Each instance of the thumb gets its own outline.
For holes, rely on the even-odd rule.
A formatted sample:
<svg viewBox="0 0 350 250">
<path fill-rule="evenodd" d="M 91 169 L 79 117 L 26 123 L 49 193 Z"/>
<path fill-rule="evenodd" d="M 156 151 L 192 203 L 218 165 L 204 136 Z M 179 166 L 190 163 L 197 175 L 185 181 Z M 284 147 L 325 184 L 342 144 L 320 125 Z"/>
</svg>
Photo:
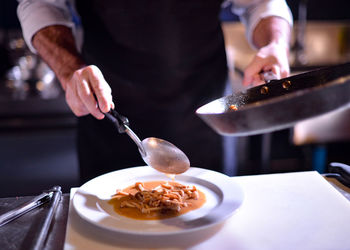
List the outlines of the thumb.
<svg viewBox="0 0 350 250">
<path fill-rule="evenodd" d="M 245 74 L 243 80 L 242 84 L 244 85 L 242 86 L 249 86 L 253 81 L 253 77 L 250 75 Z"/>
</svg>

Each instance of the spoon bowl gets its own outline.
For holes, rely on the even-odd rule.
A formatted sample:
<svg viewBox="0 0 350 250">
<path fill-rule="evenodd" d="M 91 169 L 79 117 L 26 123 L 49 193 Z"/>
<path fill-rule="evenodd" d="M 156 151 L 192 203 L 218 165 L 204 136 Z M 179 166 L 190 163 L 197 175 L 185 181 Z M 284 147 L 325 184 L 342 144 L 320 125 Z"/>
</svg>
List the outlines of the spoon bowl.
<svg viewBox="0 0 350 250">
<path fill-rule="evenodd" d="M 181 150 L 171 143 L 162 139 L 152 137 L 143 140 L 141 143 L 146 153 L 146 155 L 142 157 L 145 162 L 150 166 L 159 171 L 168 174 L 179 174 L 183 173 L 189 169 L 190 165 L 189 159 L 187 157 Z"/>
</svg>

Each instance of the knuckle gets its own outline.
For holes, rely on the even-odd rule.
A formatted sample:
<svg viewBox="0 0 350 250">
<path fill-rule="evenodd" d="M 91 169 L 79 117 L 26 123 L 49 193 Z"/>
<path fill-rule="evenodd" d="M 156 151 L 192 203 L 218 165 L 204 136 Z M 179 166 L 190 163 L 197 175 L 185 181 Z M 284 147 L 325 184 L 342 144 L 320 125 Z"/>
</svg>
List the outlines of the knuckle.
<svg viewBox="0 0 350 250">
<path fill-rule="evenodd" d="M 85 71 L 85 72 L 89 74 L 89 76 L 94 76 L 99 74 L 100 72 L 99 68 L 97 66 L 93 65 L 88 65 L 90 66 L 86 66 Z"/>
</svg>

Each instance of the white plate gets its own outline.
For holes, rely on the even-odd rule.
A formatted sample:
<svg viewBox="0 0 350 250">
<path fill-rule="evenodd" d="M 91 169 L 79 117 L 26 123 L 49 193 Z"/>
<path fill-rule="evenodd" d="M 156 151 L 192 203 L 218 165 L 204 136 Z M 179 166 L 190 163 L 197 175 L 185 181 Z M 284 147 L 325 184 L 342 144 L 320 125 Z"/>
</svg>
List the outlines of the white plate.
<svg viewBox="0 0 350 250">
<path fill-rule="evenodd" d="M 183 174 L 176 176 L 175 181 L 187 185 L 194 185 L 206 195 L 206 201 L 204 205 L 198 209 L 177 217 L 161 220 L 137 220 L 121 216 L 113 211 L 113 206 L 108 203 L 110 198 L 116 191 L 132 185 L 136 182 L 141 181 L 170 180 L 167 176 L 149 167 L 134 167 L 105 174 L 95 178 L 86 183 L 79 188 L 73 198 L 73 206 L 81 218 L 101 228 L 114 232 L 130 235 L 146 237 L 149 236 L 169 236 L 187 234 L 210 228 L 224 221 L 228 218 L 239 208 L 243 201 L 243 193 L 240 187 L 232 180 L 227 176 L 220 173 L 199 168 L 190 167 L 192 168 Z"/>
</svg>

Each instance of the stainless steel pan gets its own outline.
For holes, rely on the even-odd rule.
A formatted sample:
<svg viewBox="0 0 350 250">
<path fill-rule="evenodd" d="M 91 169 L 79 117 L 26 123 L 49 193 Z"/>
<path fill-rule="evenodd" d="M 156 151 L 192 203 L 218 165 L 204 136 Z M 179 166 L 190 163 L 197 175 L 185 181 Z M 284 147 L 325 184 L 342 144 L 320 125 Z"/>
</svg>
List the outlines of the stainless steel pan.
<svg viewBox="0 0 350 250">
<path fill-rule="evenodd" d="M 350 101 L 350 63 L 347 63 L 339 65 L 326 67 L 278 80 L 272 80 L 266 84 L 251 88 L 246 91 L 217 99 L 199 108 L 195 113 L 218 133 L 222 135 L 241 136 L 252 135 L 270 132 L 286 128 L 291 127 L 297 122 L 348 106 Z"/>
</svg>

